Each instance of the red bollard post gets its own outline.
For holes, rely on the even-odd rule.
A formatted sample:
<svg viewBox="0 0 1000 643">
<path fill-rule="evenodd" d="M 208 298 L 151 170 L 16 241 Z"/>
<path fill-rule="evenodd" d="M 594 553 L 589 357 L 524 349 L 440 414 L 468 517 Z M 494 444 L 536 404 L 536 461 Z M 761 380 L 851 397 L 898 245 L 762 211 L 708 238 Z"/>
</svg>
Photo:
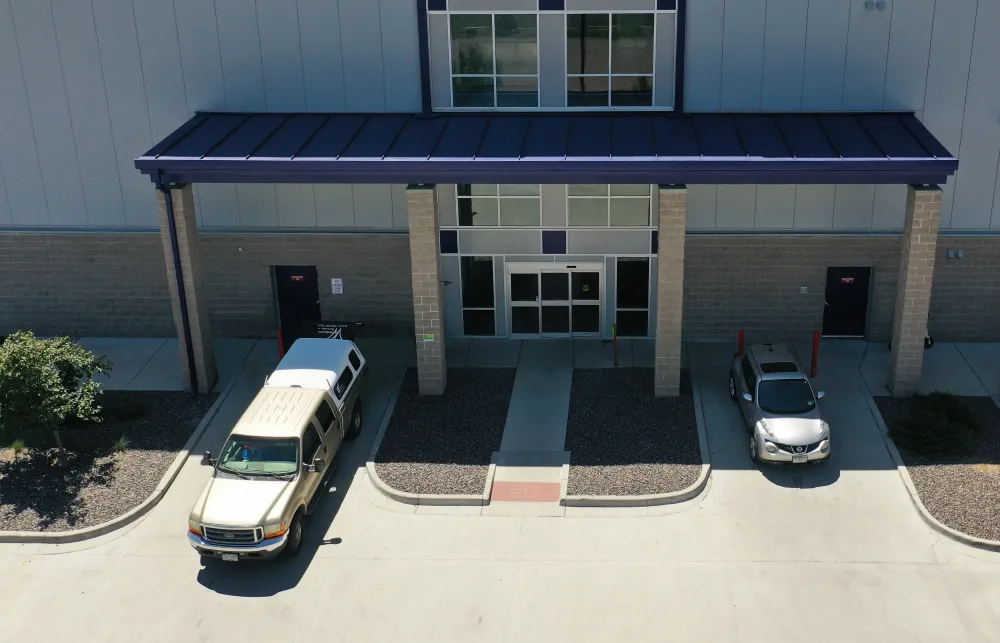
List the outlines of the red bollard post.
<svg viewBox="0 0 1000 643">
<path fill-rule="evenodd" d="M 617 333 L 616 324 L 612 324 L 613 344 L 613 352 L 614 358 L 613 367 L 619 367 L 618 361 L 617 338 Z"/>
<path fill-rule="evenodd" d="M 737 352 L 735 356 L 738 357 L 744 355 L 745 331 L 741 329 L 738 334 L 738 348 Z"/>
<path fill-rule="evenodd" d="M 815 331 L 813 338 L 813 345 L 811 369 L 811 378 L 816 378 L 818 375 L 818 365 L 820 342 L 820 338 L 821 336 L 819 331 Z"/>
</svg>

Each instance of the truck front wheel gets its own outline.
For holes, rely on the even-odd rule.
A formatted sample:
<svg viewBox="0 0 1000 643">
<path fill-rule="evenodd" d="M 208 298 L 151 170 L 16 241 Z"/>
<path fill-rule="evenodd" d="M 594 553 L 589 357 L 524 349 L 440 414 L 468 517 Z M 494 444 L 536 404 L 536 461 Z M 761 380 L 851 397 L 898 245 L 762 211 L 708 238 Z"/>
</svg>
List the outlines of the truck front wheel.
<svg viewBox="0 0 1000 643">
<path fill-rule="evenodd" d="M 284 551 L 285 556 L 290 557 L 295 557 L 301 549 L 304 531 L 304 520 L 302 512 L 298 511 L 295 515 L 289 528 L 288 533 L 288 539 Z"/>
</svg>

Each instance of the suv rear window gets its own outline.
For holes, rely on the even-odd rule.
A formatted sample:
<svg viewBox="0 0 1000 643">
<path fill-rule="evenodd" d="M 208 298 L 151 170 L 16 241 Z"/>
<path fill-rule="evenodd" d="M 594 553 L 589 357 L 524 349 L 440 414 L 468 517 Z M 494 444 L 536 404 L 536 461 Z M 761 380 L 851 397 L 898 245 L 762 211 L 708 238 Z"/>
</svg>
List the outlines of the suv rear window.
<svg viewBox="0 0 1000 643">
<path fill-rule="evenodd" d="M 767 362 L 758 364 L 762 374 L 785 373 L 795 373 L 799 372 L 798 366 L 794 363 L 790 362 Z"/>
</svg>

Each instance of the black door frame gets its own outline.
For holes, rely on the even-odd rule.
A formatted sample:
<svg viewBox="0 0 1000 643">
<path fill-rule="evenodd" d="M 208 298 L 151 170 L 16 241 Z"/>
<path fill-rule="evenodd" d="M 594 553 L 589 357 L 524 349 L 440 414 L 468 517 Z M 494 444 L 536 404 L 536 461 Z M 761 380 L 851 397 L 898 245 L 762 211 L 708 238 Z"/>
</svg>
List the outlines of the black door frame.
<svg viewBox="0 0 1000 643">
<path fill-rule="evenodd" d="M 867 265 L 848 266 L 840 265 L 830 265 L 826 267 L 824 282 L 824 299 L 823 318 L 821 321 L 821 336 L 831 338 L 843 338 L 847 339 L 862 338 L 867 339 L 870 328 L 870 324 L 874 286 L 874 278 L 875 270 L 873 266 Z M 857 335 L 835 335 L 826 333 L 825 322 L 827 295 L 826 289 L 829 283 L 829 274 L 831 269 L 866 269 L 868 273 L 867 300 L 865 309 L 864 328 L 863 334 Z"/>
<path fill-rule="evenodd" d="M 283 313 L 281 305 L 281 297 L 279 293 L 279 272 L 289 271 L 287 272 L 301 271 L 308 274 L 307 280 L 312 280 L 316 285 L 316 319 L 311 321 L 318 322 L 322 320 L 320 301 L 318 271 L 316 265 L 270 265 L 272 284 L 272 296 L 275 309 L 278 332 L 279 355 L 283 356 L 294 341 L 302 336 L 304 328 L 302 322 L 311 320 L 299 319 L 299 324 L 294 330 L 284 327 Z M 289 341 L 290 330 L 294 334 Z"/>
</svg>

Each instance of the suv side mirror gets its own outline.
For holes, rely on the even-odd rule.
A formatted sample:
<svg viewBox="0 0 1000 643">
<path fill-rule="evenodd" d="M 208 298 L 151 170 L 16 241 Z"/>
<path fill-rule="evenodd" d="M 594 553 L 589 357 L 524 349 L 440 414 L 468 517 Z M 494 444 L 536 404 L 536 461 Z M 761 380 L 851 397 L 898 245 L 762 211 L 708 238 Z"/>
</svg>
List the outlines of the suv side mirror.
<svg viewBox="0 0 1000 643">
<path fill-rule="evenodd" d="M 821 399 L 825 397 L 825 392 L 823 391 L 818 391 L 816 394 L 817 399 Z"/>
<path fill-rule="evenodd" d="M 743 395 L 743 399 L 748 402 L 753 402 L 753 397 L 752 395 L 748 393 L 744 393 Z"/>
<path fill-rule="evenodd" d="M 310 473 L 314 473 L 321 470 L 324 466 L 324 462 L 322 458 L 317 457 L 313 460 L 312 464 L 308 465 L 307 469 Z"/>
<path fill-rule="evenodd" d="M 216 460 L 212 456 L 210 451 L 205 451 L 202 460 L 203 465 L 211 466 L 215 466 Z"/>
</svg>

